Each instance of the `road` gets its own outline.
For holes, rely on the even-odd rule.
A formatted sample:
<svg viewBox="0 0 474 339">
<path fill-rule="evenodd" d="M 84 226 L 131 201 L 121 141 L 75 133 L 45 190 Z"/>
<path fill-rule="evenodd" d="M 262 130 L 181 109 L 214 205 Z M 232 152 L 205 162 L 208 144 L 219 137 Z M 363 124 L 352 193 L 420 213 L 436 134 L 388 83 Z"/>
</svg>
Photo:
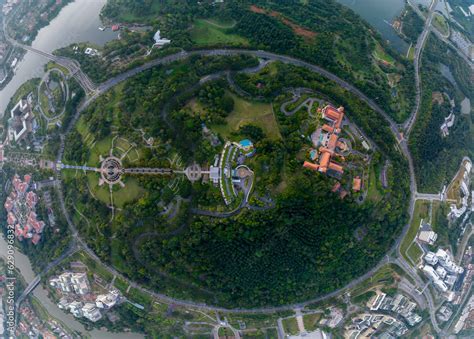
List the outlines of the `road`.
<svg viewBox="0 0 474 339">
<path fill-rule="evenodd" d="M 431 26 L 431 30 L 439 39 L 445 43 L 455 51 L 459 56 L 463 58 L 466 63 L 472 68 L 470 69 L 474 69 L 474 63 L 467 55 L 450 41 L 449 39 L 440 32 L 433 26 Z M 416 4 L 415 4 L 410 0 L 406 1 L 418 15 L 419 16 L 425 21 L 425 17 Z"/>
<path fill-rule="evenodd" d="M 410 172 L 411 198 L 409 211 L 411 217 L 413 214 L 416 189 L 416 185 L 412 159 L 406 141 L 399 133 L 397 124 L 393 121 L 385 111 L 358 89 L 330 72 L 320 67 L 292 57 L 263 51 L 230 49 L 215 49 L 187 52 L 183 51 L 163 58 L 154 60 L 110 79 L 97 87 L 97 91 L 80 106 L 70 124 L 66 129 L 65 135 L 61 136 L 62 142 L 57 159 L 61 161 L 64 150 L 64 141 L 66 136 L 71 130 L 82 112 L 103 93 L 120 83 L 144 71 L 156 66 L 168 64 L 188 58 L 193 55 L 208 56 L 231 56 L 244 54 L 272 61 L 278 61 L 306 68 L 335 82 L 345 89 L 351 92 L 364 101 L 373 109 L 384 117 L 388 123 L 391 131 L 398 142 L 400 150 L 408 160 Z M 363 275 L 354 280 L 344 287 L 328 294 L 299 304 L 274 307 L 251 309 L 228 309 L 190 301 L 175 299 L 162 294 L 151 291 L 129 280 L 112 267 L 102 262 L 81 238 L 65 207 L 61 186 L 59 196 L 62 212 L 66 215 L 66 219 L 73 235 L 77 240 L 78 244 L 95 260 L 103 265 L 111 273 L 121 277 L 131 285 L 165 302 L 172 303 L 182 306 L 192 307 L 223 312 L 246 313 L 270 313 L 304 307 L 309 304 L 322 301 L 337 296 L 346 290 L 354 287 L 371 276 L 380 268 L 390 262 L 390 258 L 385 258 L 377 265 Z M 409 228 L 410 222 L 404 228 L 402 233 L 388 253 L 395 252 Z"/>
<path fill-rule="evenodd" d="M 431 25 L 433 18 L 434 14 L 434 10 L 439 0 L 432 0 L 431 6 L 429 7 L 428 18 L 426 19 L 424 29 L 420 35 L 417 41 L 415 48 L 414 66 L 415 72 L 416 97 L 415 106 L 411 115 L 404 124 L 404 128 L 406 136 L 408 137 L 414 125 L 421 103 L 421 88 L 420 65 L 421 57 L 423 49 L 428 37 L 431 30 Z M 422 14 L 416 5 L 412 5 L 416 10 Z"/>
<path fill-rule="evenodd" d="M 277 61 L 305 68 L 321 75 L 328 79 L 333 81 L 365 102 L 375 111 L 382 115 L 389 125 L 391 131 L 398 143 L 398 147 L 408 161 L 409 169 L 411 197 L 409 207 L 410 221 L 413 216 L 415 196 L 417 192 L 413 162 L 406 140 L 399 132 L 399 127 L 387 113 L 373 100 L 368 97 L 356 87 L 323 68 L 293 57 L 263 51 L 232 49 L 220 49 L 193 51 L 189 52 L 184 51 L 159 59 L 151 61 L 108 80 L 96 87 L 83 72 L 77 62 L 50 54 L 22 44 L 8 38 L 9 42 L 24 49 L 41 55 L 67 68 L 78 81 L 88 94 L 86 101 L 82 103 L 61 138 L 61 145 L 56 159 L 61 162 L 64 151 L 64 141 L 66 136 L 72 129 L 83 111 L 103 93 L 120 83 L 150 68 L 182 60 L 194 55 L 207 56 L 221 56 L 246 55 L 257 57 L 269 61 Z M 229 309 L 188 301 L 175 299 L 146 289 L 129 280 L 112 267 L 102 262 L 81 238 L 65 207 L 61 186 L 58 190 L 61 209 L 65 216 L 73 237 L 76 241 L 78 246 L 88 253 L 92 258 L 103 265 L 111 273 L 119 276 L 133 286 L 163 301 L 179 305 L 223 312 L 246 313 L 269 313 L 303 307 L 309 304 L 325 300 L 338 295 L 344 291 L 353 287 L 369 277 L 381 267 L 391 262 L 390 256 L 385 258 L 377 265 L 365 274 L 354 280 L 343 288 L 320 297 L 295 305 L 253 309 Z M 417 54 L 417 70 L 419 67 L 419 63 L 422 47 L 429 33 L 430 19 L 423 32 Z M 402 233 L 388 253 L 392 253 L 399 248 L 401 241 L 408 230 L 410 224 L 409 222 L 404 228 Z M 415 281 L 420 280 L 416 273 L 411 271 L 411 267 L 399 257 L 399 265 L 416 277 Z M 419 109 L 419 98 L 409 123 L 408 127 L 412 126 Z M 430 294 L 427 298 L 429 305 L 433 305 Z M 417 87 L 417 96 L 421 96 L 421 88 Z M 417 82 L 419 86 L 419 73 Z"/>
</svg>

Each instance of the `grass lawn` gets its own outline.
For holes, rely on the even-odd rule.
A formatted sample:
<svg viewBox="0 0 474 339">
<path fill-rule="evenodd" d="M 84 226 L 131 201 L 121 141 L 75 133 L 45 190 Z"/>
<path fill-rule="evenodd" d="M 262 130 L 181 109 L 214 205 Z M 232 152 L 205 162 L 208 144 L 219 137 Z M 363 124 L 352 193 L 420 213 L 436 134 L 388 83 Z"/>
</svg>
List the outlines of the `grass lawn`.
<svg viewBox="0 0 474 339">
<path fill-rule="evenodd" d="M 83 263 L 87 266 L 89 271 L 96 274 L 101 277 L 104 281 L 109 282 L 113 279 L 113 275 L 103 266 L 99 263 L 98 263 L 93 259 L 86 253 L 82 251 L 77 254 L 77 260 L 75 257 L 74 260 L 82 261 L 81 262 Z"/>
<path fill-rule="evenodd" d="M 87 172 L 87 176 L 90 190 L 91 190 L 96 199 L 97 199 L 108 205 L 110 205 L 110 196 L 109 189 L 108 185 L 99 186 L 99 174 L 94 172 Z"/>
<path fill-rule="evenodd" d="M 443 35 L 447 36 L 449 33 L 449 27 L 447 22 L 444 16 L 438 13 L 434 13 L 434 17 L 433 24 Z"/>
<path fill-rule="evenodd" d="M 220 329 L 219 327 L 218 335 L 221 336 L 233 336 L 233 331 L 229 328 L 225 327 L 221 327 Z"/>
<path fill-rule="evenodd" d="M 393 275 L 395 272 L 393 268 L 397 266 L 387 265 L 379 269 L 374 275 L 358 285 L 350 291 L 352 296 L 356 297 L 363 294 L 370 288 L 376 285 L 383 283 L 385 284 L 393 282 Z"/>
<path fill-rule="evenodd" d="M 283 319 L 282 321 L 284 329 L 284 330 L 286 334 L 295 335 L 299 334 L 299 330 L 296 318 L 294 316 L 293 318 Z"/>
<path fill-rule="evenodd" d="M 236 21 L 234 20 L 225 20 L 218 18 L 213 18 L 209 19 L 202 19 L 209 24 L 217 27 L 223 29 L 229 29 L 235 27 L 236 23 Z"/>
<path fill-rule="evenodd" d="M 383 194 L 378 188 L 377 182 L 378 178 L 378 174 L 376 170 L 373 165 L 371 166 L 370 167 L 369 179 L 368 188 L 368 193 L 367 198 L 372 201 L 376 202 L 381 200 L 383 196 Z"/>
<path fill-rule="evenodd" d="M 67 75 L 69 74 L 69 70 L 66 68 L 54 62 L 48 62 L 48 64 L 46 66 L 46 70 L 55 69 L 55 68 L 60 70 L 66 75 Z"/>
<path fill-rule="evenodd" d="M 270 104 L 247 101 L 233 94 L 229 94 L 233 97 L 235 103 L 233 111 L 226 118 L 226 123 L 222 125 L 217 125 L 211 126 L 213 130 L 222 135 L 224 138 L 229 139 L 231 133 L 237 131 L 242 126 L 248 124 L 252 124 L 260 127 L 268 137 L 275 140 L 281 138 L 281 136 L 277 122 L 274 115 Z"/>
<path fill-rule="evenodd" d="M 412 262 L 416 264 L 419 260 L 423 253 L 423 252 L 417 243 L 413 242 L 407 251 L 407 256 L 411 258 Z"/>
<path fill-rule="evenodd" d="M 113 195 L 114 201 L 114 205 L 120 208 L 124 207 L 126 203 L 133 201 L 140 197 L 144 192 L 143 188 L 139 186 L 137 178 L 128 177 L 124 177 L 122 179 L 126 186 L 123 188 L 118 186 L 116 187 L 120 187 L 115 191 L 114 189 Z"/>
<path fill-rule="evenodd" d="M 313 331 L 317 329 L 318 328 L 318 324 L 321 318 L 321 314 L 317 313 L 315 313 L 313 314 L 304 315 L 303 317 L 303 320 L 305 328 L 308 331 Z"/>
<path fill-rule="evenodd" d="M 401 244 L 400 251 L 402 255 L 406 260 L 411 261 L 411 257 L 408 256 L 406 252 L 412 243 L 418 231 L 421 220 L 423 218 L 425 219 L 429 217 L 429 202 L 423 201 L 417 201 L 415 205 L 415 209 L 412 223 L 407 234 L 406 235 Z M 416 255 L 416 249 L 412 252 L 413 255 Z"/>
<path fill-rule="evenodd" d="M 373 53 L 373 55 L 376 59 L 384 62 L 393 66 L 395 65 L 395 60 L 388 54 L 386 52 L 382 47 L 380 44 L 376 43 L 376 47 Z"/>
<path fill-rule="evenodd" d="M 121 278 L 117 276 L 114 282 L 114 287 L 116 287 L 121 293 L 126 294 L 126 290 L 128 289 L 129 285 L 128 283 Z"/>
<path fill-rule="evenodd" d="M 408 60 L 413 61 L 415 56 L 415 46 L 412 44 L 409 49 L 407 53 L 407 56 Z"/>
<path fill-rule="evenodd" d="M 238 35 L 229 33 L 228 31 L 229 29 L 221 24 L 211 20 L 197 19 L 194 23 L 193 27 L 190 32 L 191 38 L 197 45 L 211 45 L 222 44 L 231 45 L 248 46 L 249 42 L 244 38 Z"/>
<path fill-rule="evenodd" d="M 278 338 L 278 334 L 277 329 L 273 328 L 270 328 L 266 330 L 266 339 L 276 339 Z"/>
</svg>

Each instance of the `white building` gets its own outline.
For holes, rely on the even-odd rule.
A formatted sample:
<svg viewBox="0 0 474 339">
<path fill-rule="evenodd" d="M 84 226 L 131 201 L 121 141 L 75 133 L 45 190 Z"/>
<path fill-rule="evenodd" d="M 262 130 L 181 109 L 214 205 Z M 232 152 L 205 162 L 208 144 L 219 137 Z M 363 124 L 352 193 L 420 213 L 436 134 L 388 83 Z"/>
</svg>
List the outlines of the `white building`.
<svg viewBox="0 0 474 339">
<path fill-rule="evenodd" d="M 444 279 L 446 277 L 447 273 L 445 269 L 441 266 L 439 266 L 436 268 L 436 272 L 440 278 L 440 279 Z"/>
<path fill-rule="evenodd" d="M 67 299 L 67 298 L 64 297 L 60 299 L 57 305 L 59 307 L 57 308 L 63 309 L 67 309 L 70 303 L 69 302 Z"/>
<path fill-rule="evenodd" d="M 75 292 L 76 293 L 80 295 L 84 295 L 90 292 L 90 290 L 86 273 L 75 273 L 71 275 L 71 282 Z"/>
<path fill-rule="evenodd" d="M 428 245 L 433 245 L 437 239 L 437 233 L 436 233 L 433 231 L 421 231 L 419 234 L 418 239 L 423 242 L 430 244 Z"/>
<path fill-rule="evenodd" d="M 101 319 L 102 317 L 100 311 L 94 303 L 86 303 L 82 308 L 83 316 L 93 322 L 95 322 Z"/>
<path fill-rule="evenodd" d="M 61 289 L 61 291 L 65 293 L 69 293 L 73 292 L 80 295 L 84 295 L 90 292 L 90 288 L 88 283 L 87 274 L 85 273 L 79 273 L 65 272 L 58 276 L 59 277 L 54 277 L 50 279 L 50 286 Z"/>
<path fill-rule="evenodd" d="M 215 166 L 211 166 L 210 169 L 210 179 L 213 183 L 213 184 L 217 185 L 219 184 L 220 176 L 220 168 Z"/>
<path fill-rule="evenodd" d="M 163 38 L 161 38 L 161 35 L 160 30 L 157 30 L 157 31 L 154 36 L 154 38 L 153 38 L 155 42 L 154 46 L 159 47 L 161 47 L 165 45 L 170 43 L 171 41 L 171 40 Z"/>
<path fill-rule="evenodd" d="M 17 142 L 25 137 L 32 129 L 32 121 L 34 117 L 28 104 L 27 100 L 21 99 L 19 101 L 10 112 L 9 127 L 9 140 Z"/>
<path fill-rule="evenodd" d="M 459 274 L 463 273 L 464 269 L 454 263 L 450 254 L 442 249 L 437 249 L 439 250 L 435 253 L 438 258 L 440 265 L 444 267 L 448 273 Z"/>
<path fill-rule="evenodd" d="M 425 260 L 427 264 L 435 266 L 438 262 L 438 259 L 434 252 L 429 252 L 424 256 L 424 260 Z"/>
<path fill-rule="evenodd" d="M 59 277 L 54 277 L 50 279 L 50 286 L 61 289 L 62 292 L 68 293 L 73 291 L 73 289 L 71 281 L 71 273 L 69 272 L 65 272 L 58 276 Z"/>
<path fill-rule="evenodd" d="M 119 299 L 119 295 L 118 291 L 114 290 L 104 295 L 98 295 L 96 299 L 96 305 L 98 308 L 105 309 L 109 309 L 113 307 L 117 303 Z"/>
<path fill-rule="evenodd" d="M 83 305 L 82 302 L 78 301 L 72 301 L 74 302 L 70 303 L 68 307 L 71 313 L 76 317 L 78 317 L 78 318 L 83 316 L 83 312 L 82 309 Z"/>
</svg>

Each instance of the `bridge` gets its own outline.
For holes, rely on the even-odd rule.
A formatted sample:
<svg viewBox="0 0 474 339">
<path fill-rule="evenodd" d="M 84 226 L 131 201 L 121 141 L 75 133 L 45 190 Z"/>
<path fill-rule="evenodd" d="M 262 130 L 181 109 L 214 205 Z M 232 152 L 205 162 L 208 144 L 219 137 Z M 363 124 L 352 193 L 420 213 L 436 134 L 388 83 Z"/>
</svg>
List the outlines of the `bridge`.
<svg viewBox="0 0 474 339">
<path fill-rule="evenodd" d="M 87 95 L 95 93 L 97 89 L 97 87 L 81 69 L 80 65 L 77 61 L 67 58 L 54 55 L 37 49 L 31 46 L 25 45 L 8 36 L 6 26 L 7 28 L 7 20 L 3 17 L 3 29 L 5 36 L 6 40 L 14 47 L 21 48 L 41 56 L 50 60 L 65 68 L 69 71 L 70 75 L 76 79 L 81 87 L 83 88 Z"/>
<path fill-rule="evenodd" d="M 59 166 L 58 164 L 58 168 L 65 169 L 72 169 L 86 171 L 100 172 L 101 170 L 101 169 L 84 165 L 83 166 L 75 165 L 60 164 Z"/>
<path fill-rule="evenodd" d="M 437 194 L 431 194 L 415 192 L 415 199 L 418 200 L 437 201 L 444 201 L 445 199 L 445 198 L 441 193 Z"/>
<path fill-rule="evenodd" d="M 36 276 L 34 280 L 31 281 L 15 303 L 15 324 L 18 324 L 18 320 L 19 308 L 21 304 L 26 298 L 39 284 L 43 276 L 47 274 L 49 271 L 55 267 L 65 259 L 71 255 L 77 252 L 80 248 L 76 245 L 75 240 L 66 252 L 65 252 L 60 256 L 46 266 L 43 271 Z"/>
</svg>

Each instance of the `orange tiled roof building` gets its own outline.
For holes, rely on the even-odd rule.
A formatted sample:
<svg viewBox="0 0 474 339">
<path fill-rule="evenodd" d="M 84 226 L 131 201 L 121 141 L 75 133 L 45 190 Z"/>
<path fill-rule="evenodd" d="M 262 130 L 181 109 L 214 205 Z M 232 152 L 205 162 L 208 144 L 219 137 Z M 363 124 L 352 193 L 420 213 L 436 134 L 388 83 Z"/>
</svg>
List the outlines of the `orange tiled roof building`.
<svg viewBox="0 0 474 339">
<path fill-rule="evenodd" d="M 319 163 L 313 163 L 305 161 L 303 167 L 324 173 L 328 172 L 328 170 L 341 174 L 344 172 L 343 167 L 339 164 L 333 161 L 336 156 L 344 159 L 338 151 L 345 149 L 345 144 L 339 141 L 339 135 L 341 131 L 342 122 L 344 118 L 344 108 L 340 107 L 337 109 L 330 105 L 326 105 L 323 109 L 318 109 L 327 123 L 322 126 L 321 130 L 322 130 L 319 141 L 320 145 L 319 150 Z"/>
</svg>

